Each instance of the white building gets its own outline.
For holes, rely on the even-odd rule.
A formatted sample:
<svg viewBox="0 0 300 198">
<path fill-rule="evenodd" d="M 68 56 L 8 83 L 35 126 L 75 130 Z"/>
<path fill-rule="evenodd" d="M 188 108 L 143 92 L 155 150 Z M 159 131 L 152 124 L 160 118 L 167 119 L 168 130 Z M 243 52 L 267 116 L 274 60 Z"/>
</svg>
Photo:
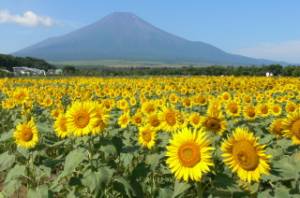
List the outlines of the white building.
<svg viewBox="0 0 300 198">
<path fill-rule="evenodd" d="M 31 68 L 24 66 L 20 67 L 13 67 L 13 72 L 15 76 L 29 76 L 33 75 L 35 76 L 39 76 L 41 75 L 46 76 L 46 74 L 45 70 L 43 70 L 35 68 Z"/>
</svg>

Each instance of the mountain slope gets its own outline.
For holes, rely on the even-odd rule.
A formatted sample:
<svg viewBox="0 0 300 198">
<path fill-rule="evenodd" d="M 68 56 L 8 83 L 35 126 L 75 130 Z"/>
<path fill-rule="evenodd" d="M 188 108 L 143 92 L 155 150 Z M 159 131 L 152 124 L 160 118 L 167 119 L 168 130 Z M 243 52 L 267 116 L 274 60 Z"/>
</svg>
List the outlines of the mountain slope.
<svg viewBox="0 0 300 198">
<path fill-rule="evenodd" d="M 16 52 L 15 55 L 22 56 L 28 56 L 41 58 L 52 61 L 87 60 L 112 59 L 129 60 L 149 60 L 171 62 L 184 62 L 195 63 L 218 64 L 239 64 L 243 65 L 258 64 L 269 64 L 274 62 L 265 60 L 255 59 L 242 56 L 229 54 L 211 45 L 201 42 L 195 42 L 184 39 L 166 32 L 157 28 L 133 14 L 129 13 L 117 12 L 107 16 L 95 23 L 60 37 L 51 38 L 29 47 Z"/>
</svg>

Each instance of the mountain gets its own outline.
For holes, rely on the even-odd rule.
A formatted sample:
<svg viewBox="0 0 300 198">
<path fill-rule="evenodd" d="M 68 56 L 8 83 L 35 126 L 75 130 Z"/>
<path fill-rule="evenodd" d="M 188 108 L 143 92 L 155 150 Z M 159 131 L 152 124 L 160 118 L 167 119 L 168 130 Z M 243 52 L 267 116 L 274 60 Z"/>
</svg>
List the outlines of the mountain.
<svg viewBox="0 0 300 198">
<path fill-rule="evenodd" d="M 172 63 L 191 63 L 212 64 L 235 65 L 248 65 L 271 64 L 275 62 L 261 59 L 256 59 L 238 55 L 230 54 L 209 44 L 198 41 L 197 42 L 188 40 L 164 31 L 154 26 L 133 14 L 124 12 L 116 12 L 107 16 L 95 23 L 59 37 L 50 38 L 46 40 L 16 52 L 14 55 L 35 57 L 45 59 L 49 61 L 62 61 L 97 60 L 128 60 L 160 61 Z"/>
</svg>

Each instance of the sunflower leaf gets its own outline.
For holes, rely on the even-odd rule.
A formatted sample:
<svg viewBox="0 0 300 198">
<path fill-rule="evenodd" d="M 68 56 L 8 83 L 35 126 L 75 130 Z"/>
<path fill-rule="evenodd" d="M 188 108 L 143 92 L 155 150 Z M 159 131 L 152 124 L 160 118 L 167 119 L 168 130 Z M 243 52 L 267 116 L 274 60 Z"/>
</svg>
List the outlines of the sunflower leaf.
<svg viewBox="0 0 300 198">
<path fill-rule="evenodd" d="M 14 164 L 15 160 L 15 156 L 13 155 L 11 155 L 7 152 L 3 153 L 0 156 L 0 171 L 2 171 L 6 170 L 12 166 Z"/>
<path fill-rule="evenodd" d="M 176 181 L 174 185 L 174 190 L 172 196 L 172 198 L 175 198 L 179 196 L 190 188 L 191 188 L 191 185 L 190 184 Z"/>
<path fill-rule="evenodd" d="M 66 157 L 64 168 L 62 175 L 66 176 L 72 173 L 75 168 L 86 158 L 86 154 L 85 150 L 81 149 L 78 149 L 71 151 Z"/>
</svg>

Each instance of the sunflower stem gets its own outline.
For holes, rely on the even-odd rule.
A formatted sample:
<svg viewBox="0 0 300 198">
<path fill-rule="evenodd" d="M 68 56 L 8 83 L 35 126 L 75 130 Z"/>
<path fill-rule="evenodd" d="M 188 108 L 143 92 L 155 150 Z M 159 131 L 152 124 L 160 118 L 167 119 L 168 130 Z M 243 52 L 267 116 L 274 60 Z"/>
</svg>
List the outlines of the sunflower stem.
<svg viewBox="0 0 300 198">
<path fill-rule="evenodd" d="M 205 187 L 204 184 L 203 186 L 201 182 L 197 182 L 197 197 L 199 198 L 203 198 L 204 196 L 203 195 Z"/>
<path fill-rule="evenodd" d="M 89 159 L 92 171 L 93 170 L 95 169 L 93 162 L 93 139 L 92 138 L 94 137 L 90 136 L 88 141 L 88 145 Z"/>
</svg>

